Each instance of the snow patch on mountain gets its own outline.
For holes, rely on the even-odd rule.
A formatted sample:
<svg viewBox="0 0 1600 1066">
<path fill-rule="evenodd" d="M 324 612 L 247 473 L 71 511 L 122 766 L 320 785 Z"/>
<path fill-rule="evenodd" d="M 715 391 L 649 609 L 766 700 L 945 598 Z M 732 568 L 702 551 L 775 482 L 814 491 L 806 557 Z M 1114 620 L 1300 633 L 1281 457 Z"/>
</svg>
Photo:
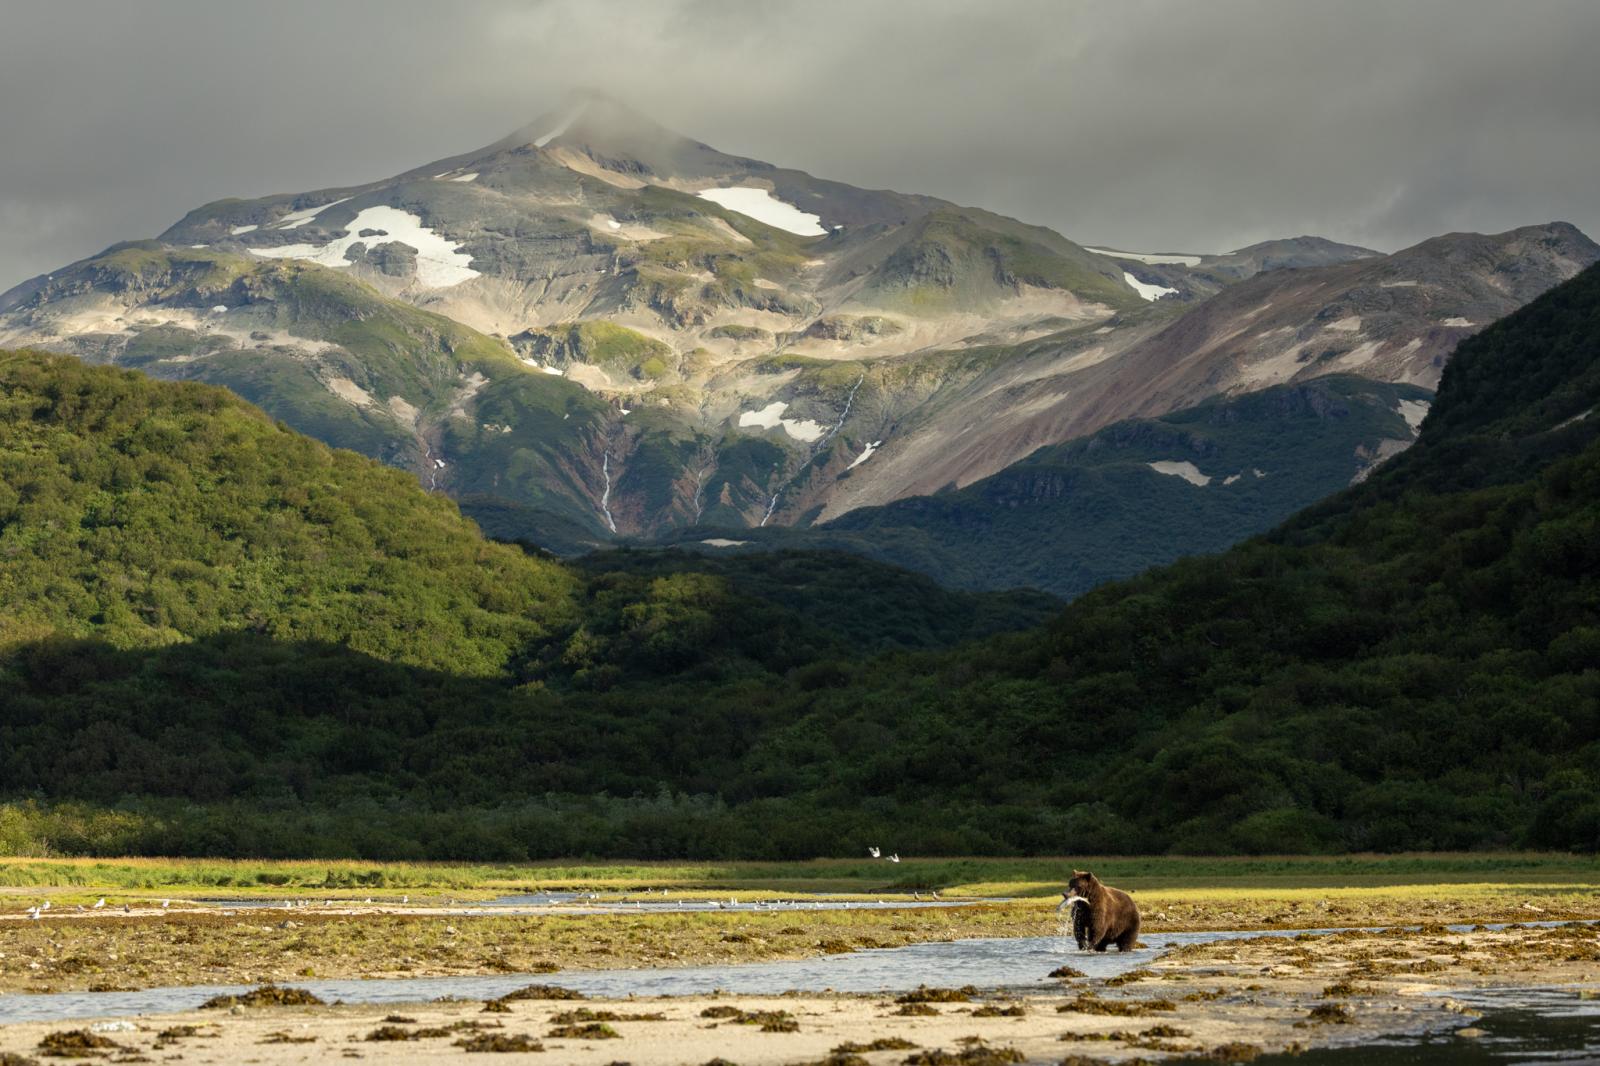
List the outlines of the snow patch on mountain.
<svg viewBox="0 0 1600 1066">
<path fill-rule="evenodd" d="M 1126 252 L 1100 248 L 1086 247 L 1085 251 L 1114 258 L 1133 260 L 1150 265 L 1169 265 L 1198 266 L 1202 261 L 1199 256 L 1176 254 L 1161 254 Z"/>
<path fill-rule="evenodd" d="M 476 180 L 479 176 L 479 172 L 471 172 L 449 178 L 448 180 L 455 182 L 471 182 Z"/>
<path fill-rule="evenodd" d="M 290 229 L 302 226 L 330 207 L 345 202 L 351 198 L 347 197 L 318 206 L 291 212 L 279 219 L 274 228 L 281 229 Z"/>
<path fill-rule="evenodd" d="M 702 190 L 698 196 L 769 225 L 801 236 L 820 236 L 827 232 L 821 224 L 820 216 L 802 211 L 797 207 L 774 197 L 767 189 L 753 186 L 740 186 Z"/>
<path fill-rule="evenodd" d="M 1148 301 L 1155 301 L 1166 295 L 1175 294 L 1179 291 L 1174 288 L 1142 282 L 1131 274 L 1125 271 L 1123 275 L 1126 282 L 1144 299 Z"/>
<path fill-rule="evenodd" d="M 826 427 L 814 421 L 788 419 L 781 417 L 789 405 L 784 401 L 774 401 L 762 409 L 742 412 L 738 424 L 744 428 L 759 427 L 767 430 L 781 426 L 791 438 L 810 443 L 818 440 L 826 431 Z"/>
<path fill-rule="evenodd" d="M 1407 423 L 1413 434 L 1417 433 L 1431 405 L 1428 401 L 1420 400 L 1400 400 L 1398 404 L 1397 411 Z"/>
<path fill-rule="evenodd" d="M 449 241 L 423 225 L 419 216 L 392 207 L 380 206 L 363 209 L 349 224 L 345 236 L 323 245 L 301 244 L 249 249 L 254 255 L 269 258 L 290 258 L 310 260 L 326 266 L 340 268 L 350 266 L 345 254 L 354 244 L 368 240 L 357 236 L 364 229 L 382 229 L 388 235 L 382 243 L 397 241 L 417 250 L 416 268 L 418 281 L 427 288 L 447 288 L 481 275 L 470 267 L 472 255 L 459 251 L 460 245 Z"/>
<path fill-rule="evenodd" d="M 710 546 L 720 548 L 727 548 L 743 546 L 749 543 L 748 541 L 723 538 L 710 538 L 703 539 L 700 543 Z"/>
<path fill-rule="evenodd" d="M 258 229 L 258 225 L 253 224 L 235 226 L 230 228 L 230 235 L 237 236 L 249 233 Z"/>
<path fill-rule="evenodd" d="M 1186 461 L 1157 461 L 1146 464 L 1153 470 L 1160 474 L 1179 477 L 1196 486 L 1203 487 L 1209 484 L 1211 477 L 1200 472 L 1193 463 Z"/>
<path fill-rule="evenodd" d="M 854 469 L 871 458 L 874 453 L 884 442 L 880 440 L 868 444 L 861 453 L 849 465 L 846 469 Z"/>
</svg>

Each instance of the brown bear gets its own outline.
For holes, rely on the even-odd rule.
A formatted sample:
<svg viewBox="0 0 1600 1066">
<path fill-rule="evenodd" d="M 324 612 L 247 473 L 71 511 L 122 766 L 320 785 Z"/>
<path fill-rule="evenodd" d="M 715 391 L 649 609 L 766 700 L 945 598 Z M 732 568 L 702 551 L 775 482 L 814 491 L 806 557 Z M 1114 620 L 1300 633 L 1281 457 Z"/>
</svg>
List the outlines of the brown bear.
<svg viewBox="0 0 1600 1066">
<path fill-rule="evenodd" d="M 1129 951 L 1136 945 L 1141 924 L 1138 907 L 1127 893 L 1102 883 L 1089 871 L 1075 871 L 1058 909 L 1069 906 L 1073 908 L 1074 934 L 1080 948 L 1102 952 L 1114 943 L 1122 951 Z"/>
</svg>

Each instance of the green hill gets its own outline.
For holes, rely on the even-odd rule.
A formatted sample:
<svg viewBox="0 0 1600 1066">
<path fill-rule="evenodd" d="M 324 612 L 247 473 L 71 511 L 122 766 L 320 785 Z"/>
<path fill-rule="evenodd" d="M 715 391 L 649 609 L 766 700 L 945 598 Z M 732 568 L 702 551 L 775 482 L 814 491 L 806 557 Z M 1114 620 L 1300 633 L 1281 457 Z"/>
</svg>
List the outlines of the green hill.
<svg viewBox="0 0 1600 1066">
<path fill-rule="evenodd" d="M 422 493 L 410 475 L 302 437 L 221 389 L 187 383 L 158 383 L 134 373 L 87 366 L 74 359 L 25 352 L 0 354 L 0 551 L 7 561 L 0 575 L 0 648 L 63 638 L 90 638 L 118 649 L 159 647 L 229 631 L 248 631 L 278 640 L 334 643 L 393 662 L 475 675 L 498 673 L 511 653 L 570 625 L 577 612 L 578 584 L 565 569 L 484 540 L 446 500 Z"/>
<path fill-rule="evenodd" d="M 883 609 L 903 592 L 823 588 L 807 570 L 719 559 L 676 570 L 657 554 L 600 564 L 573 589 L 568 627 L 531 638 L 495 677 L 247 627 L 164 645 L 12 638 L 0 708 L 0 781 L 42 805 L 12 812 L 24 838 L 71 850 L 513 858 L 562 854 L 772 856 L 850 853 L 869 835 L 907 852 L 1302 851 L 1600 845 L 1600 417 L 1600 269 L 1591 269 L 1461 346 L 1415 446 L 1360 484 L 1304 512 L 1270 535 L 1090 592 L 1041 629 L 953 647 L 865 654 L 893 643 L 833 620 L 908 630 Z M 11 517 L 39 453 L 36 424 L 63 418 L 37 357 L 13 357 L 40 379 L 31 392 L 7 386 L 6 498 L 0 548 L 49 539 Z M 81 465 L 118 453 L 93 417 L 56 448 Z M 739 593 L 738 565 L 801 596 L 809 611 Z M 46 586 L 29 577 L 18 605 L 37 611 Z M 82 528 L 82 510 L 55 515 L 44 531 Z"/>
<path fill-rule="evenodd" d="M 962 489 L 851 511 L 822 526 L 710 532 L 703 528 L 681 532 L 666 542 L 689 546 L 713 536 L 744 541 L 743 554 L 774 547 L 842 550 L 924 573 L 952 587 L 978 589 L 1033 587 L 1066 598 L 1189 555 L 1218 551 L 1270 528 L 1305 507 L 1346 487 L 1388 447 L 1408 445 L 1414 434 L 1400 410 L 1423 410 L 1432 394 L 1421 388 L 1334 376 L 1213 401 L 1153 419 L 1123 421 L 1085 438 L 1042 448 L 1004 470 Z"/>
</svg>

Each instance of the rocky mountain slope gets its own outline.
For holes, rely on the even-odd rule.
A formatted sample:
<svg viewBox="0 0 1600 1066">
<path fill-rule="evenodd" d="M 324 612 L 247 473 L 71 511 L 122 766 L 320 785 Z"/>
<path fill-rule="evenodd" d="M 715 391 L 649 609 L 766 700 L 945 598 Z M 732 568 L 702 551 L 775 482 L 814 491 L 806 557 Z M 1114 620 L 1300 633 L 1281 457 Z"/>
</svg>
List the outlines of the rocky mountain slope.
<svg viewBox="0 0 1600 1066">
<path fill-rule="evenodd" d="M 677 546 L 717 555 L 751 556 L 776 547 L 837 549 L 920 571 L 953 588 L 996 589 L 1031 586 L 1068 598 L 1187 555 L 1219 550 L 1271 528 L 1298 510 L 1343 489 L 1412 443 L 1433 396 L 1427 389 L 1340 375 L 1223 398 L 1154 418 L 1121 421 L 1084 438 L 1040 449 L 1017 463 L 961 489 L 857 509 L 810 529 L 683 530 L 670 539 Z"/>
<path fill-rule="evenodd" d="M 1353 374 L 1379 381 L 1434 387 L 1454 346 L 1486 325 L 1600 259 L 1600 247 L 1569 225 L 1557 223 L 1493 235 L 1457 234 L 1436 238 L 1388 256 L 1366 257 L 1338 265 L 1267 271 L 1233 285 L 1173 318 L 1085 327 L 1009 349 L 990 371 L 966 387 L 946 391 L 936 419 L 922 418 L 929 405 L 899 422 L 886 446 L 872 458 L 872 476 L 839 484 L 818 516 L 824 522 L 851 509 L 966 485 L 997 472 L 1038 447 L 1084 436 L 1125 418 L 1153 418 L 1217 395 L 1231 395 L 1332 374 Z"/>
<path fill-rule="evenodd" d="M 1152 417 L 1217 396 L 1333 372 L 1431 386 L 1454 343 L 1600 255 L 1581 233 L 1555 224 L 1491 237 L 1454 235 L 1390 256 L 1305 236 L 1218 255 L 1155 255 L 1082 247 L 1047 229 L 924 196 L 865 190 L 719 151 L 664 129 L 605 97 L 581 96 L 494 144 L 363 185 L 204 205 L 153 241 L 122 245 L 0 295 L 0 344 L 27 344 L 229 386 L 294 427 L 415 471 L 426 486 L 452 494 L 496 533 L 571 551 L 690 526 L 804 525 L 991 476 L 1031 453 L 1130 417 Z"/>
</svg>

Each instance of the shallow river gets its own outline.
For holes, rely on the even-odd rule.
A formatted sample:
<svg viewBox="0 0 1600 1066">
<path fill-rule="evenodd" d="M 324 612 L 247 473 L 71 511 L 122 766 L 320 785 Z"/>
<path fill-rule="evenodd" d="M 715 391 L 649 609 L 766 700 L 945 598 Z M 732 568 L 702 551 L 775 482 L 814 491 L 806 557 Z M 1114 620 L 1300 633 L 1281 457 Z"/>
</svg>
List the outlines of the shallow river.
<svg viewBox="0 0 1600 1066">
<path fill-rule="evenodd" d="M 1146 963 L 1171 946 L 1265 933 L 1184 933 L 1146 935 L 1146 947 L 1127 953 L 1079 953 L 1067 938 L 1058 937 L 971 939 L 870 950 L 798 960 L 715 966 L 561 972 L 554 975 L 490 975 L 342 980 L 308 980 L 291 982 L 329 1001 L 372 1003 L 416 1002 L 448 995 L 486 1000 L 532 983 L 558 984 L 597 997 L 681 995 L 722 991 L 734 994 L 774 994 L 788 991 L 899 992 L 924 984 L 1030 988 L 1052 987 L 1048 972 L 1066 963 L 1093 977 L 1109 977 Z M 0 1024 L 28 1020 L 104 1017 L 192 1009 L 215 994 L 243 991 L 247 986 L 189 986 L 126 992 L 22 994 L 0 997 Z"/>
</svg>

